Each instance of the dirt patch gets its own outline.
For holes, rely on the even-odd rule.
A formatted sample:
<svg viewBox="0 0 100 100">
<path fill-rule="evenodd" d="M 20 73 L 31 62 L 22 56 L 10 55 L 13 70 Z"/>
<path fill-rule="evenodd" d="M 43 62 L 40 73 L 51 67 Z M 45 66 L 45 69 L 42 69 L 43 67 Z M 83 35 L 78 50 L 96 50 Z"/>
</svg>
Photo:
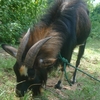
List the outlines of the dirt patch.
<svg viewBox="0 0 100 100">
<path fill-rule="evenodd" d="M 70 97 L 67 95 L 66 96 L 67 92 L 64 91 L 68 90 L 71 91 L 75 91 L 76 89 L 81 90 L 82 88 L 82 84 L 80 83 L 76 83 L 71 86 L 70 87 L 68 83 L 65 79 L 64 81 L 64 85 L 62 85 L 62 89 L 60 90 L 54 88 L 54 87 L 57 82 L 58 78 L 57 77 L 53 78 L 49 78 L 47 82 L 47 85 L 46 86 L 48 91 L 49 91 L 54 95 L 55 95 L 59 98 L 60 98 L 62 99 L 61 100 L 65 100 L 66 100 Z M 60 100 L 56 98 L 57 99 L 51 99 L 53 100 Z M 48 99 L 50 100 L 52 100 L 50 99 Z"/>
</svg>

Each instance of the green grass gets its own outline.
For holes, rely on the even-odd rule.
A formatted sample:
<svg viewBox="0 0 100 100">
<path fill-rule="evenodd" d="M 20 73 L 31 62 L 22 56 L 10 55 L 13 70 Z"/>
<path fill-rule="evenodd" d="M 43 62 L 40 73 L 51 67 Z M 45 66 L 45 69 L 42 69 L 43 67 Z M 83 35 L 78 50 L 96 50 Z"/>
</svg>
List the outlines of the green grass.
<svg viewBox="0 0 100 100">
<path fill-rule="evenodd" d="M 44 90 L 43 94 L 41 96 L 37 96 L 34 100 L 100 100 L 100 82 L 98 82 L 90 78 L 82 73 L 78 71 L 77 74 L 77 81 L 73 86 L 69 86 L 66 80 L 64 80 L 64 86 L 65 88 L 59 91 L 60 90 L 56 90 L 52 87 L 48 87 L 48 85 L 55 85 L 55 84 L 57 81 L 58 80 L 59 72 L 53 72 L 50 76 L 48 80 L 47 86 L 47 90 Z M 15 75 L 13 71 L 13 66 L 15 62 L 15 59 L 3 52 L 4 53 L 0 53 L 0 100 L 19 100 L 15 95 L 15 90 L 16 80 Z M 100 80 L 100 44 L 100 40 L 93 40 L 89 39 L 86 48 L 85 53 L 81 61 L 79 68 L 90 74 L 96 78 Z M 71 64 L 75 65 L 75 62 L 77 54 L 77 48 L 76 48 L 73 55 Z M 31 94 L 30 93 L 23 96 L 25 97 L 20 99 L 22 100 L 31 100 Z M 68 72 L 69 76 L 72 76 L 73 68 L 69 68 L 71 71 Z M 0 47 L 0 51 L 2 50 Z"/>
</svg>

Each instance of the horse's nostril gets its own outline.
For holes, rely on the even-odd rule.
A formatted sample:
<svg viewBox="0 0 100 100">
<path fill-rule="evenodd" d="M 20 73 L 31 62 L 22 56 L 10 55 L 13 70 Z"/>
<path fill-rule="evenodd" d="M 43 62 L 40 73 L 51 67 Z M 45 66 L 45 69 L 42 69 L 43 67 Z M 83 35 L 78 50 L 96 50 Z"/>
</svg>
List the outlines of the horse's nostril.
<svg viewBox="0 0 100 100">
<path fill-rule="evenodd" d="M 21 91 L 16 89 L 16 96 L 18 97 L 22 97 Z"/>
</svg>

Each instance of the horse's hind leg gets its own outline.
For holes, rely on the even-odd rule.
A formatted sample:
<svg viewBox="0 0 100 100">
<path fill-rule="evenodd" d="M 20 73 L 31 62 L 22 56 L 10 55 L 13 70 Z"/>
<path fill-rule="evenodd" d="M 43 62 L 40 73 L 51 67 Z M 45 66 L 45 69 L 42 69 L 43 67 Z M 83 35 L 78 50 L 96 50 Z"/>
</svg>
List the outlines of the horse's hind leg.
<svg viewBox="0 0 100 100">
<path fill-rule="evenodd" d="M 80 61 L 84 53 L 86 42 L 84 44 L 79 46 L 79 50 L 76 63 L 76 68 L 73 74 L 73 78 L 72 83 L 74 84 L 76 80 L 76 75 L 77 69 L 80 63 Z"/>
</svg>

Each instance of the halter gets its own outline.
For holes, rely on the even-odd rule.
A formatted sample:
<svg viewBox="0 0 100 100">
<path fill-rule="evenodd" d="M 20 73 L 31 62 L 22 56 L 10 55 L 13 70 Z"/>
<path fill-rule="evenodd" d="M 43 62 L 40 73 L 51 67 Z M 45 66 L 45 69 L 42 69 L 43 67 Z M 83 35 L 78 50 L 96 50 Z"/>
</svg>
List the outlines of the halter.
<svg viewBox="0 0 100 100">
<path fill-rule="evenodd" d="M 28 78 L 28 80 L 24 80 L 17 83 L 16 85 L 18 85 L 27 81 L 31 81 L 35 79 L 36 75 L 36 72 L 35 75 L 33 78 Z M 28 88 L 28 89 L 33 86 L 42 85 L 40 84 L 31 84 Z"/>
</svg>

